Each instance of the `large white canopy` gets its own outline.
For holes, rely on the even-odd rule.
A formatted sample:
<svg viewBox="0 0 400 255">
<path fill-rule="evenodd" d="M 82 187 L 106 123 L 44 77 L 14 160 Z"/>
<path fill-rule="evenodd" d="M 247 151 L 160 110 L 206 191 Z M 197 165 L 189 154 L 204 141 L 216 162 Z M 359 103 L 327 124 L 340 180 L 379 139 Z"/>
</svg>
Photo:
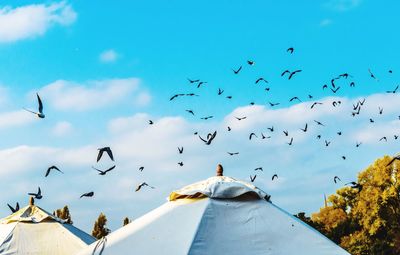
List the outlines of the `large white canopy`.
<svg viewBox="0 0 400 255">
<path fill-rule="evenodd" d="M 95 243 L 84 249 L 79 255 L 92 255 L 96 245 L 104 249 L 102 255 L 143 254 L 206 255 L 220 254 L 273 255 L 348 255 L 348 253 L 315 230 L 293 216 L 268 201 L 269 196 L 254 186 L 228 177 L 218 176 L 186 187 L 180 190 L 172 192 L 168 202 L 124 227 L 112 233 L 101 243 Z"/>
<path fill-rule="evenodd" d="M 76 253 L 95 241 L 95 238 L 70 224 L 65 223 L 63 220 L 56 217 L 34 205 L 30 205 L 23 208 L 9 216 L 0 220 L 0 254 L 5 255 L 20 255 L 24 254 L 35 255 L 71 255 Z"/>
</svg>

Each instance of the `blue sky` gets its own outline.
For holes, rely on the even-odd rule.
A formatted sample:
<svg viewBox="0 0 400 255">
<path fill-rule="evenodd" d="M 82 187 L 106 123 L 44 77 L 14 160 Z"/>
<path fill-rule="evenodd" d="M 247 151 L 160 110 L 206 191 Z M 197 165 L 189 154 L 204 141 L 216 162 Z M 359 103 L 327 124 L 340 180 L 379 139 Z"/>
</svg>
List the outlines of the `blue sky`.
<svg viewBox="0 0 400 255">
<path fill-rule="evenodd" d="M 0 15 L 0 126 L 1 132 L 0 159 L 5 167 L 1 175 L 4 179 L 2 204 L 27 201 L 26 193 L 41 185 L 46 197 L 38 203 L 49 211 L 69 204 L 77 226 L 89 231 L 94 220 L 102 210 L 110 218 L 110 227 L 115 230 L 126 215 L 135 218 L 161 204 L 171 190 L 212 175 L 216 164 L 221 161 L 233 177 L 247 179 L 255 167 L 262 166 L 267 170 L 258 176 L 255 184 L 271 193 L 275 203 L 293 213 L 300 211 L 314 212 L 321 206 L 323 193 L 331 193 L 340 186 L 333 185 L 332 176 L 339 175 L 345 181 L 353 181 L 360 170 L 382 155 L 397 153 L 396 141 L 392 137 L 398 130 L 398 96 L 384 91 L 395 89 L 399 78 L 399 37 L 397 33 L 397 13 L 400 3 L 395 1 L 339 0 L 315 1 L 117 1 L 97 1 L 95 6 L 89 1 L 12 1 L 2 3 Z M 90 167 L 95 164 L 96 148 L 106 145 L 115 148 L 117 169 L 106 176 L 100 178 Z M 35 92 L 42 96 L 45 106 L 46 119 L 39 121 L 21 108 L 36 108 Z M 336 81 L 341 88 L 336 95 L 321 86 L 330 83 L 330 79 L 344 72 L 354 75 L 352 79 Z M 219 134 L 213 146 L 204 146 L 192 133 L 197 130 L 203 135 L 218 129 Z M 273 125 L 277 128 L 270 141 L 247 141 L 248 133 L 253 132 L 268 134 L 267 128 Z M 368 103 L 359 118 L 350 117 L 351 105 L 366 96 Z M 49 164 L 57 164 L 66 171 L 65 176 L 42 177 Z M 153 184 L 158 188 L 134 194 L 133 187 L 142 180 Z M 201 96 L 168 101 L 172 94 L 193 92 Z M 303 69 L 290 81 L 279 76 L 286 70 Z M 96 192 L 95 199 L 83 201 L 75 198 L 90 189 Z M 282 132 L 287 128 L 295 139 L 295 146 L 288 147 Z M 295 95 L 306 101 L 309 94 L 315 97 L 308 103 L 296 104 L 288 100 Z M 209 82 L 199 89 L 188 83 L 187 78 L 203 80 Z M 309 104 L 315 101 L 325 102 L 323 106 L 310 113 Z M 329 105 L 333 99 L 343 101 L 341 110 L 335 110 Z M 328 124 L 323 130 L 313 124 L 314 118 Z M 270 83 L 259 85 L 253 84 L 258 77 L 264 77 Z M 311 131 L 303 135 L 298 131 L 307 122 Z M 277 171 L 282 180 L 274 183 L 268 180 Z M 228 157 L 226 151 L 242 151 L 239 157 Z M 282 103 L 273 110 L 267 105 L 268 101 Z M 177 155 L 176 146 L 185 146 L 185 154 Z M 325 139 L 332 140 L 332 146 L 326 149 L 322 144 Z M 240 115 L 249 117 L 239 123 L 232 117 Z M 242 65 L 243 69 L 237 76 L 231 71 Z M 369 78 L 369 67 L 380 81 Z M 1 217 L 9 214 L 5 205 L 0 211 Z M 357 141 L 364 142 L 358 151 L 353 150 Z M 383 144 L 377 140 L 386 135 L 389 141 Z M 334 136 L 339 129 L 344 131 L 344 137 Z M 223 96 L 217 96 L 218 87 L 225 90 Z M 190 116 L 185 109 L 192 109 L 197 116 Z M 213 119 L 205 121 L 198 118 L 213 115 Z M 295 47 L 293 55 L 286 52 L 288 47 Z M 378 115 L 378 107 L 384 107 L 384 115 Z M 232 126 L 234 133 L 226 132 L 226 125 Z M 321 142 L 314 139 L 317 134 L 323 134 Z M 146 170 L 141 173 L 136 170 L 143 164 Z M 247 60 L 256 61 L 254 66 L 246 65 Z M 356 83 L 355 89 L 348 86 L 350 80 Z M 149 119 L 156 121 L 154 127 L 147 124 Z M 184 168 L 176 165 L 183 160 Z M 255 102 L 256 106 L 249 107 L 249 102 Z M 372 127 L 369 118 L 376 120 Z M 105 162 L 105 168 L 113 162 Z M 346 154 L 347 160 L 340 160 Z"/>
</svg>

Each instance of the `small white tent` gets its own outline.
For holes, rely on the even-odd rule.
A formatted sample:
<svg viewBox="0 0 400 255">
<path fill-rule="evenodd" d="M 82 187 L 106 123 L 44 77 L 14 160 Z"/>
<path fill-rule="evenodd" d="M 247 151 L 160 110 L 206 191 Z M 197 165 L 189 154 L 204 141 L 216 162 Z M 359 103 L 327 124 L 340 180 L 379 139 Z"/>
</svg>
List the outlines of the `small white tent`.
<svg viewBox="0 0 400 255">
<path fill-rule="evenodd" d="M 39 207 L 35 206 L 32 199 L 31 204 L 10 215 L 0 220 L 0 254 L 5 255 L 20 255 L 24 254 L 35 255 L 71 255 L 76 253 L 95 241 L 95 238 L 70 224 L 65 223 L 62 219 L 57 218 Z"/>
<path fill-rule="evenodd" d="M 250 184 L 227 177 L 221 176 L 216 176 L 201 182 L 193 184 L 171 193 L 168 202 L 122 228 L 112 233 L 104 239 L 91 245 L 78 254 L 83 255 L 99 254 L 100 249 L 104 255 L 140 254 L 207 255 L 221 254 L 272 255 L 348 255 L 348 253 L 315 230 L 293 216 L 271 203 L 267 194 Z"/>
</svg>

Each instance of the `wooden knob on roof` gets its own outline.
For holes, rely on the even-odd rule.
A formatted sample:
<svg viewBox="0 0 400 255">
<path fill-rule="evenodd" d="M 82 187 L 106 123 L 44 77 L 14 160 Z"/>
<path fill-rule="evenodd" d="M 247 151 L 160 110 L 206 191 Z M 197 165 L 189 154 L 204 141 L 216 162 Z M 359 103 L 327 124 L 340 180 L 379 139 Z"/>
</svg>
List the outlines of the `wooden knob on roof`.
<svg viewBox="0 0 400 255">
<path fill-rule="evenodd" d="M 218 164 L 216 170 L 216 176 L 223 176 L 223 168 L 221 164 Z"/>
<path fill-rule="evenodd" d="M 29 200 L 29 205 L 32 205 L 30 206 L 34 205 L 34 198 L 31 196 Z"/>
</svg>

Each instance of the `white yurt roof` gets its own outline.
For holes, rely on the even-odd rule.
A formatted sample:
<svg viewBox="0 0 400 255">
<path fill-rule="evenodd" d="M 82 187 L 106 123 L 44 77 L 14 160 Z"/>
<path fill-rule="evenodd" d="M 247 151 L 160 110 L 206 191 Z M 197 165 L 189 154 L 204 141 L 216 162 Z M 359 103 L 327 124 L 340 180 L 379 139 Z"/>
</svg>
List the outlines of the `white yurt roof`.
<svg viewBox="0 0 400 255">
<path fill-rule="evenodd" d="M 5 255 L 18 255 L 22 254 L 37 255 L 70 255 L 76 253 L 95 241 L 96 239 L 71 224 L 67 224 L 64 220 L 58 218 L 37 206 L 31 204 L 0 220 L 0 254 Z"/>
<path fill-rule="evenodd" d="M 103 250 L 102 255 L 140 254 L 209 255 L 217 254 L 276 255 L 344 255 L 348 253 L 314 229 L 270 202 L 267 194 L 251 184 L 223 176 L 217 176 L 185 187 L 171 193 L 168 202 L 109 235 L 105 239 L 95 243 L 84 249 L 77 255 L 99 254 L 99 250 Z"/>
</svg>

